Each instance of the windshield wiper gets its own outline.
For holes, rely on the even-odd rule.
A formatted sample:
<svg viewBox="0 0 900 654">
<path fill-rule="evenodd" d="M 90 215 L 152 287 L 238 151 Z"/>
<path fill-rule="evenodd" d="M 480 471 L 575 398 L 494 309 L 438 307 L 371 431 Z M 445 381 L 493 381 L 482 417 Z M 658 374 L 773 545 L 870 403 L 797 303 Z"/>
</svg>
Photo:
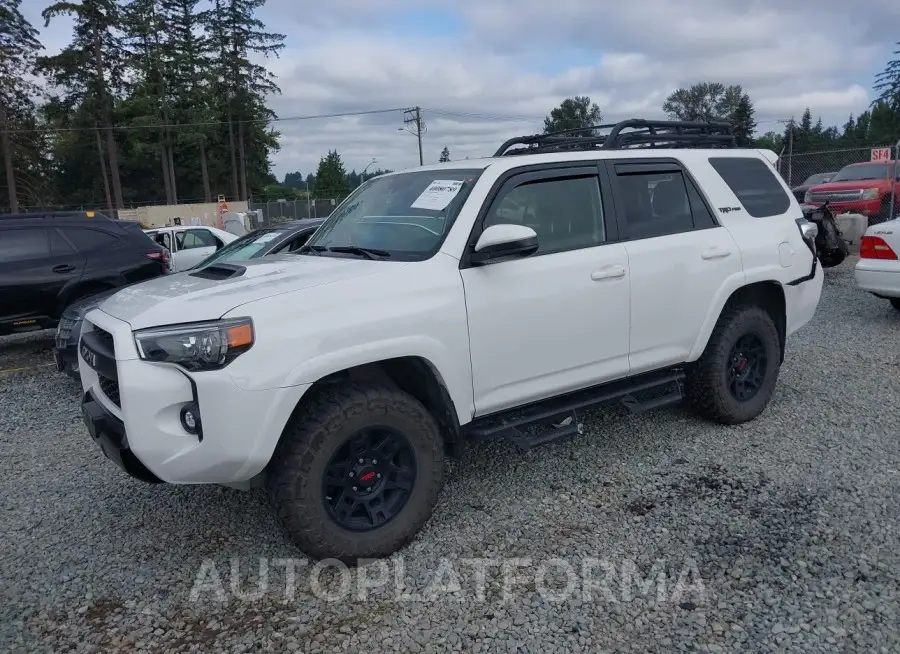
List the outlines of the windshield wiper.
<svg viewBox="0 0 900 654">
<path fill-rule="evenodd" d="M 372 248 L 356 246 L 334 246 L 326 248 L 326 249 L 332 252 L 355 254 L 371 259 L 382 258 L 389 258 L 392 254 L 389 252 L 384 250 Z"/>
<path fill-rule="evenodd" d="M 293 253 L 296 254 L 318 254 L 329 249 L 325 246 L 317 245 L 305 245 L 300 248 Z"/>
</svg>

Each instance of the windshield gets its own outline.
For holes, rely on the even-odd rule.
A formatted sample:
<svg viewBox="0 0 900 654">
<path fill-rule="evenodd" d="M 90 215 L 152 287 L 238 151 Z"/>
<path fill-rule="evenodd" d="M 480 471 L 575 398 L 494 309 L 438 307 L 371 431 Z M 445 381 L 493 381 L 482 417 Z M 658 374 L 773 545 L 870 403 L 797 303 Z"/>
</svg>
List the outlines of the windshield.
<svg viewBox="0 0 900 654">
<path fill-rule="evenodd" d="M 887 179 L 889 174 L 889 165 L 885 164 L 866 164 L 862 165 L 854 165 L 848 166 L 842 169 L 832 178 L 831 182 L 850 181 L 875 180 Z"/>
<path fill-rule="evenodd" d="M 835 173 L 823 173 L 821 174 L 815 174 L 810 176 L 804 183 L 804 185 L 809 186 L 825 183 L 831 180 Z"/>
<path fill-rule="evenodd" d="M 197 264 L 192 268 L 197 269 L 206 267 L 215 263 L 226 261 L 243 261 L 259 256 L 269 243 L 283 235 L 284 229 L 270 228 L 255 231 L 245 235 L 228 244 Z"/>
<path fill-rule="evenodd" d="M 341 256 L 360 256 L 408 261 L 424 260 L 432 256 L 439 248 L 477 179 L 483 171 L 479 169 L 448 169 L 429 171 L 414 171 L 374 178 L 367 182 L 345 200 L 319 229 L 299 253 L 306 254 L 331 255 L 333 251 Z"/>
</svg>

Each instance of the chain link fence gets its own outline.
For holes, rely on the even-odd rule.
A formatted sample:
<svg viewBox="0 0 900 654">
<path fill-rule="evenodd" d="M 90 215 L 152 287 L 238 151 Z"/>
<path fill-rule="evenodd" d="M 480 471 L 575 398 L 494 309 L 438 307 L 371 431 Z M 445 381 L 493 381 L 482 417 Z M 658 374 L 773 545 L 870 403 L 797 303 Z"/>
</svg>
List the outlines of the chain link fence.
<svg viewBox="0 0 900 654">
<path fill-rule="evenodd" d="M 262 227 L 281 222 L 313 218 L 327 218 L 344 198 L 340 196 L 333 198 L 301 199 L 295 200 L 279 200 L 263 202 L 248 202 L 248 210 L 256 228 Z"/>
<path fill-rule="evenodd" d="M 846 165 L 879 160 L 889 161 L 896 158 L 894 154 L 894 144 L 875 147 L 871 147 L 844 149 L 824 150 L 790 154 L 783 152 L 778 162 L 778 170 L 789 186 L 794 187 L 801 185 L 812 176 L 829 173 L 834 174 Z"/>
</svg>

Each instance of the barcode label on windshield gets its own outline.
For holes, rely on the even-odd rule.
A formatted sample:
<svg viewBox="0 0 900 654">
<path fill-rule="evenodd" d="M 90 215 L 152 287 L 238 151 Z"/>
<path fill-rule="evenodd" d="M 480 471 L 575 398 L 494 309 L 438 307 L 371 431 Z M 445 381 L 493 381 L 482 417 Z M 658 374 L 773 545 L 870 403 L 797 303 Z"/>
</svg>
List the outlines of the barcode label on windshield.
<svg viewBox="0 0 900 654">
<path fill-rule="evenodd" d="M 464 182 L 460 180 L 434 180 L 411 205 L 411 208 L 430 210 L 444 210 L 459 192 Z"/>
</svg>

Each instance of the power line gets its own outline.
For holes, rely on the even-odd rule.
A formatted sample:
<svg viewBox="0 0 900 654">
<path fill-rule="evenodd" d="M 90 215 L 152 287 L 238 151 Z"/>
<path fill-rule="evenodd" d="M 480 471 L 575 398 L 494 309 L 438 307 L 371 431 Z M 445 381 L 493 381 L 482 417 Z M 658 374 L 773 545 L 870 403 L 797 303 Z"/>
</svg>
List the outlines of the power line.
<svg viewBox="0 0 900 654">
<path fill-rule="evenodd" d="M 262 124 L 350 117 L 400 112 L 404 111 L 404 108 L 390 108 L 388 109 L 381 109 L 321 114 L 248 120 L 232 120 L 232 124 Z M 229 121 L 206 121 L 202 122 L 180 123 L 165 123 L 146 125 L 112 125 L 111 129 L 120 131 L 172 129 L 207 126 L 216 126 L 227 125 Z M 23 129 L 16 129 L 6 130 L 10 133 L 49 133 L 105 131 L 110 128 L 103 126 L 85 127 L 45 128 Z M 144 116 L 143 118 L 153 118 L 153 116 Z"/>
</svg>

